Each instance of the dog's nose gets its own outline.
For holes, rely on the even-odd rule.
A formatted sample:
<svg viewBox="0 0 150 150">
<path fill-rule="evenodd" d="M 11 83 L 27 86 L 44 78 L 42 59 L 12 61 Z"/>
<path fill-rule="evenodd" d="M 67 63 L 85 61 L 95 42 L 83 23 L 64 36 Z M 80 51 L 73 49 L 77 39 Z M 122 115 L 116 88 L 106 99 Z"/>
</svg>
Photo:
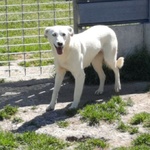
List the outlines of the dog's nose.
<svg viewBox="0 0 150 150">
<path fill-rule="evenodd" d="M 57 41 L 58 46 L 62 46 L 63 44 L 64 43 L 58 42 Z"/>
</svg>

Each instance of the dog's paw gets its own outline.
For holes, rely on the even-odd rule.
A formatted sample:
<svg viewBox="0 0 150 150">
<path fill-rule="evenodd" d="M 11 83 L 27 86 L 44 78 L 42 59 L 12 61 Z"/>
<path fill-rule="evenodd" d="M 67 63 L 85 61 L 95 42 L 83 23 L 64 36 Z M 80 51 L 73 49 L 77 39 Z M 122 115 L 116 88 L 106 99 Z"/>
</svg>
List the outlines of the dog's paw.
<svg viewBox="0 0 150 150">
<path fill-rule="evenodd" d="M 78 105 L 77 104 L 73 104 L 67 109 L 72 110 L 77 109 Z"/>
<path fill-rule="evenodd" d="M 95 95 L 99 95 L 103 93 L 103 92 L 104 91 L 99 89 L 95 91 Z"/>
<path fill-rule="evenodd" d="M 46 112 L 51 111 L 55 110 L 53 109 L 55 108 L 50 106 L 50 105 L 46 108 Z"/>
<path fill-rule="evenodd" d="M 115 86 L 115 92 L 117 93 L 121 90 L 121 86 Z"/>
</svg>

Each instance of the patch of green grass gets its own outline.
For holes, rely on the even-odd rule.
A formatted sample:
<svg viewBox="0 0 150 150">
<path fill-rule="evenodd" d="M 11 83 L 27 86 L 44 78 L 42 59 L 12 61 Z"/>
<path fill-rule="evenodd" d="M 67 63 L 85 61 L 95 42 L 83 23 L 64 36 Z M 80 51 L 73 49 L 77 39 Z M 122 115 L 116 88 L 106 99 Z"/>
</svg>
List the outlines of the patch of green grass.
<svg viewBox="0 0 150 150">
<path fill-rule="evenodd" d="M 46 66 L 54 63 L 54 60 L 50 59 L 52 60 L 40 60 L 42 61 L 38 60 L 26 62 L 23 62 L 19 63 L 20 66 L 25 67 L 29 67 L 36 66 L 34 67 L 41 66 Z"/>
<path fill-rule="evenodd" d="M 122 121 L 120 122 L 119 123 L 117 129 L 122 132 L 130 132 L 128 133 L 133 134 L 138 133 L 138 128 L 137 127 L 133 127 L 128 125 L 125 125 Z"/>
<path fill-rule="evenodd" d="M 7 119 L 9 119 L 18 112 L 18 107 L 14 106 L 16 107 L 10 105 L 6 105 L 8 106 L 5 106 L 3 110 L 0 111 L 0 120 Z"/>
<path fill-rule="evenodd" d="M 34 150 L 32 149 L 41 150 L 53 150 L 51 149 L 58 150 L 63 149 L 68 146 L 68 144 L 58 139 L 51 136 L 50 136 L 43 134 L 38 134 L 34 132 L 26 132 L 22 134 L 14 134 L 10 132 L 8 132 L 0 131 L 0 149 L 4 149 L 11 150 L 16 149 L 22 147 L 24 148 L 22 149 Z"/>
<path fill-rule="evenodd" d="M 140 145 L 145 145 L 150 146 L 150 134 L 146 133 L 145 133 L 143 134 L 142 134 L 136 138 L 133 142 L 134 147 L 135 146 Z"/>
<path fill-rule="evenodd" d="M 7 132 L 1 131 L 0 132 L 0 149 L 5 150 L 12 150 L 13 148 L 17 148 L 18 147 L 18 143 L 15 139 L 15 137 L 13 133 L 9 132 L 5 131 Z"/>
<path fill-rule="evenodd" d="M 74 149 L 77 150 L 88 150 L 99 149 L 103 149 L 108 147 L 108 145 L 104 140 L 91 138 L 92 139 L 88 139 L 83 142 L 78 143 L 80 144 Z"/>
<path fill-rule="evenodd" d="M 150 148 L 150 134 L 146 133 L 139 135 L 137 138 L 132 141 L 132 146 L 128 147 L 122 147 L 116 148 L 113 150 L 149 150 Z"/>
<path fill-rule="evenodd" d="M 88 105 L 82 109 L 80 110 L 79 111 L 80 114 L 82 118 L 82 120 L 84 120 L 88 121 L 90 125 L 93 125 L 99 123 L 100 119 L 101 120 L 112 122 L 115 120 L 116 120 L 120 119 L 120 115 L 126 114 L 126 112 L 125 108 L 126 104 L 121 98 L 122 97 L 117 96 L 113 96 L 107 103 L 97 104 Z"/>
<path fill-rule="evenodd" d="M 146 124 L 147 127 L 150 127 L 150 113 L 144 112 L 140 112 L 142 113 L 135 114 L 131 119 L 130 124 L 134 125 L 141 124 L 141 123 Z"/>
<path fill-rule="evenodd" d="M 39 6 L 38 1 L 32 0 L 21 1 L 13 0 L 8 0 L 7 3 L 8 7 L 5 6 L 5 1 L 0 1 L 0 13 L 2 14 L 0 18 L 0 52 L 2 53 L 6 53 L 9 51 L 10 53 L 15 52 L 24 52 L 37 51 L 37 52 L 45 50 L 50 50 L 51 46 L 47 43 L 48 41 L 44 37 L 44 31 L 45 27 L 49 26 L 58 25 L 71 25 L 73 24 L 72 19 L 73 14 L 72 11 L 72 1 L 68 2 L 58 0 L 52 1 L 54 0 L 44 0 L 44 2 L 39 1 L 40 5 Z M 34 65 L 39 66 L 39 62 L 33 62 L 30 64 L 27 63 L 27 66 L 31 66 Z M 41 65 L 47 65 L 52 62 L 50 61 L 43 61 Z M 7 57 L 1 57 L 0 55 L 0 61 L 3 60 L 3 61 L 7 60 Z M 15 56 L 13 56 L 12 60 L 16 60 Z M 7 65 L 4 63 L 0 63 L 0 65 Z M 6 16 L 6 8 L 7 10 L 7 19 Z M 27 5 L 21 5 L 23 4 L 21 3 L 25 4 Z M 39 21 L 37 20 L 40 19 Z M 6 37 L 8 36 L 9 38 Z"/>
<path fill-rule="evenodd" d="M 16 138 L 16 140 L 20 143 L 24 145 L 26 145 L 27 149 L 45 150 L 49 150 L 54 149 L 59 150 L 64 148 L 68 145 L 67 144 L 60 140 L 58 140 L 58 139 L 51 136 L 50 136 L 43 134 L 38 134 L 34 132 L 25 132 L 27 133 L 19 134 Z"/>
<path fill-rule="evenodd" d="M 8 62 L 5 62 L 3 61 L 14 60 L 13 56 L 11 55 L 7 56 L 9 55 L 0 55 L 0 66 L 5 66 L 3 65 L 7 66 L 8 64 Z"/>
<path fill-rule="evenodd" d="M 65 128 L 69 126 L 69 122 L 65 121 L 58 121 L 56 122 L 57 124 L 60 128 Z"/>
</svg>

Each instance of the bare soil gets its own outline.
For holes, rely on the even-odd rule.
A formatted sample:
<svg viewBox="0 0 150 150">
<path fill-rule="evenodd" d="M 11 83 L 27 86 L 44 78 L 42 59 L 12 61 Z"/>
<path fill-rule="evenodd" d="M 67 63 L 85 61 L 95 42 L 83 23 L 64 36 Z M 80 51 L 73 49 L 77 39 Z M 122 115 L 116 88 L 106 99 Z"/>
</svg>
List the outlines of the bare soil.
<svg viewBox="0 0 150 150">
<path fill-rule="evenodd" d="M 131 142 L 138 134 L 134 134 L 132 135 L 126 132 L 122 133 L 117 130 L 117 122 L 110 124 L 106 122 L 102 122 L 98 125 L 93 126 L 89 126 L 87 122 L 81 122 L 79 113 L 72 117 L 68 117 L 65 112 L 72 101 L 73 97 L 74 88 L 74 84 L 69 82 L 66 79 L 63 83 L 59 94 L 58 102 L 54 111 L 48 112 L 45 111 L 50 101 L 54 84 L 54 79 L 42 79 L 38 80 L 21 81 L 12 83 L 4 83 L 0 84 L 0 109 L 1 109 L 8 104 L 19 107 L 19 111 L 14 117 L 16 118 L 18 117 L 24 120 L 20 123 L 13 123 L 12 119 L 0 121 L 0 129 L 7 130 L 17 132 L 34 131 L 38 133 L 43 133 L 51 135 L 61 139 L 70 141 L 74 140 L 78 140 L 89 137 L 100 138 L 105 139 L 110 145 L 110 149 L 121 146 L 129 146 Z M 139 113 L 144 111 L 150 113 L 150 89 L 150 82 L 135 82 L 131 83 L 122 83 L 122 89 L 119 94 L 114 93 L 114 85 L 105 85 L 105 90 L 104 94 L 98 96 L 93 94 L 98 87 L 94 85 L 88 86 L 84 86 L 84 88 L 81 100 L 79 107 L 82 109 L 83 106 L 88 103 L 93 103 L 104 101 L 108 101 L 113 95 L 120 95 L 124 100 L 131 99 L 135 104 L 131 107 L 127 107 L 128 114 L 122 117 L 122 122 L 128 123 L 130 119 L 134 114 Z M 65 128 L 61 128 L 57 125 L 57 121 L 69 121 L 69 126 Z M 141 133 L 149 132 L 148 129 L 143 128 L 142 125 L 138 125 L 140 134 Z"/>
</svg>

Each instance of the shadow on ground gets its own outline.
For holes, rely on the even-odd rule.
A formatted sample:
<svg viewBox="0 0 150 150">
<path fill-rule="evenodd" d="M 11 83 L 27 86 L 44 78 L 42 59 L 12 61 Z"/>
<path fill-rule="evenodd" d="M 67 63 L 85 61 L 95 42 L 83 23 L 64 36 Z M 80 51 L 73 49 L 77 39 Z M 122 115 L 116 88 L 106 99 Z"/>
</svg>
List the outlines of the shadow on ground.
<svg viewBox="0 0 150 150">
<path fill-rule="evenodd" d="M 20 107 L 33 106 L 38 106 L 44 104 L 48 105 L 50 101 L 54 85 L 54 79 L 44 79 L 42 80 L 36 80 L 26 81 L 11 83 L 6 83 L 0 84 L 0 108 L 1 110 L 4 106 L 9 104 L 12 105 Z M 66 111 L 68 107 L 68 105 L 63 108 L 58 109 L 50 112 L 45 112 L 41 114 L 40 114 L 33 119 L 21 125 L 15 132 L 33 131 L 38 129 L 43 126 L 49 125 L 54 123 L 57 121 L 63 120 L 70 117 L 66 115 Z M 84 86 L 84 88 L 80 104 L 79 106 L 80 108 L 86 104 L 95 102 L 99 100 L 102 101 L 106 101 L 110 99 L 113 95 L 117 95 L 118 94 L 114 92 L 114 85 L 106 85 L 104 94 L 100 95 L 94 95 L 94 91 L 98 88 L 98 86 L 92 85 L 88 86 Z M 130 83 L 122 84 L 122 89 L 119 94 L 120 95 L 133 94 L 144 93 L 150 84 L 150 83 L 146 82 L 133 82 L 135 83 Z M 58 103 L 71 102 L 73 98 L 74 87 L 74 83 L 69 83 L 66 79 L 63 83 L 59 94 Z"/>
</svg>

